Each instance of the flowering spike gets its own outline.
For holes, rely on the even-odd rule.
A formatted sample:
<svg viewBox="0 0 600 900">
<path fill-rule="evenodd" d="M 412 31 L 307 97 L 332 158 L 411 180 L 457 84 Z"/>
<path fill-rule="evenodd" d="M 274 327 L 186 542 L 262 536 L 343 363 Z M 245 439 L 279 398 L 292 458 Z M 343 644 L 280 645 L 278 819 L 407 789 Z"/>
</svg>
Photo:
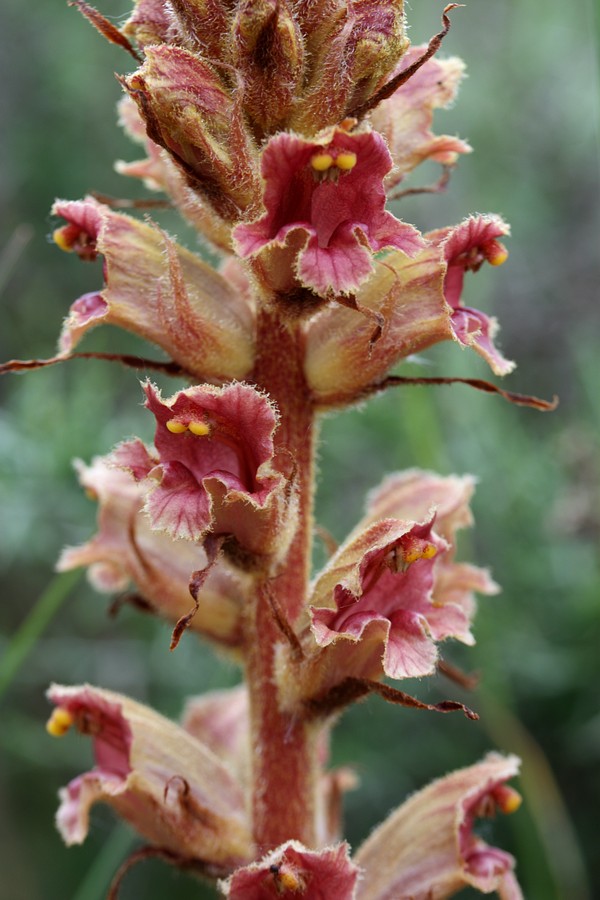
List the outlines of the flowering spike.
<svg viewBox="0 0 600 900">
<path fill-rule="evenodd" d="M 385 681 L 457 672 L 439 658 L 439 646 L 449 638 L 470 646 L 476 593 L 493 594 L 499 590 L 487 571 L 456 559 L 456 533 L 473 522 L 469 508 L 474 479 L 413 470 L 389 476 L 370 496 L 364 516 L 311 582 L 316 421 L 323 409 L 352 404 L 395 384 L 464 382 L 544 409 L 543 402 L 506 392 L 479 379 L 411 378 L 389 371 L 415 353 L 447 339 L 476 350 L 499 376 L 513 369 L 494 344 L 496 321 L 461 300 L 465 273 L 505 263 L 508 225 L 496 215 L 480 215 L 425 235 L 388 212 L 387 202 L 409 193 L 436 193 L 446 187 L 450 169 L 471 147 L 457 137 L 432 133 L 434 111 L 452 102 L 464 71 L 460 60 L 434 58 L 450 27 L 451 2 L 442 12 L 443 29 L 425 45 L 409 48 L 402 0 L 136 0 L 129 20 L 119 30 L 84 0 L 71 0 L 107 38 L 128 50 L 141 65 L 120 80 L 126 92 L 118 113 L 128 135 L 144 149 L 142 159 L 118 163 L 118 171 L 165 195 L 156 199 L 56 201 L 55 245 L 87 262 L 102 258 L 102 282 L 72 302 L 54 358 L 6 363 L 0 372 L 37 368 L 75 357 L 112 359 L 189 380 L 169 398 L 145 381 L 146 406 L 156 423 L 153 448 L 133 438 L 89 465 L 75 464 L 82 486 L 97 503 L 98 532 L 82 545 L 64 549 L 58 570 L 85 567 L 94 587 L 117 595 L 112 611 L 127 601 L 172 623 L 171 650 L 187 628 L 225 650 L 244 668 L 245 684 L 192 700 L 180 727 L 124 696 L 89 686 L 50 688 L 49 735 L 62 736 L 73 726 L 91 739 L 96 765 L 63 789 L 56 823 L 68 845 L 85 839 L 92 805 L 108 803 L 150 842 L 117 872 L 111 897 L 132 862 L 153 855 L 214 879 L 229 900 L 380 900 L 447 897 L 467 885 L 514 900 L 521 897 L 510 856 L 474 835 L 475 819 L 517 810 L 521 797 L 505 783 L 519 769 L 516 758 L 488 757 L 417 792 L 369 837 L 352 861 L 340 834 L 342 792 L 355 784 L 351 772 L 327 770 L 330 723 L 346 706 L 372 694 L 401 707 L 478 717 L 459 701 L 424 702 Z M 168 358 L 154 361 L 118 353 L 74 352 L 79 340 L 100 323 L 117 326 L 157 345 Z M 151 221 L 116 212 L 174 205 L 214 252 L 211 264 L 177 243 Z M 430 188 L 395 189 L 426 159 L 444 167 L 442 177 Z"/>
</svg>

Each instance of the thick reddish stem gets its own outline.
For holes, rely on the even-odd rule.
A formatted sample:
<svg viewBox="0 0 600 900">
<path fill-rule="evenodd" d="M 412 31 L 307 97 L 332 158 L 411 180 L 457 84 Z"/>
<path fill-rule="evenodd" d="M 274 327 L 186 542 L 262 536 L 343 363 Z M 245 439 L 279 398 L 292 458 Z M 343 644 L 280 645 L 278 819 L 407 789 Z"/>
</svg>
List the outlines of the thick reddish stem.
<svg viewBox="0 0 600 900">
<path fill-rule="evenodd" d="M 299 331 L 286 330 L 277 318 L 268 311 L 260 311 L 257 344 L 260 349 L 253 377 L 254 383 L 268 392 L 279 408 L 281 421 L 275 438 L 282 461 L 288 471 L 292 460 L 300 501 L 297 529 L 285 562 L 277 575 L 260 586 L 247 628 L 248 647 L 247 674 L 251 705 L 253 771 L 252 813 L 255 839 L 260 853 L 271 849 L 293 837 L 308 846 L 315 845 L 315 818 L 318 766 L 315 745 L 315 728 L 279 710 L 274 673 L 274 653 L 276 644 L 285 640 L 272 612 L 273 602 L 292 625 L 304 607 L 308 585 L 313 524 L 312 515 L 314 480 L 314 408 L 303 376 L 301 338 Z"/>
</svg>

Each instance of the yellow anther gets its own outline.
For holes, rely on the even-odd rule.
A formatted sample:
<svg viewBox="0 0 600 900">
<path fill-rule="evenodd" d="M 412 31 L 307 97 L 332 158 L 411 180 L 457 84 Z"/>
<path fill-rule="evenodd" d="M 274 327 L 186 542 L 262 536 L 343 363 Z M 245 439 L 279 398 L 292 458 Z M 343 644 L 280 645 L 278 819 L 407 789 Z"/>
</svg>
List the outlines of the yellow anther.
<svg viewBox="0 0 600 900">
<path fill-rule="evenodd" d="M 312 156 L 310 163 L 312 168 L 317 172 L 324 172 L 330 169 L 334 164 L 334 159 L 329 153 L 319 153 Z"/>
<path fill-rule="evenodd" d="M 188 426 L 174 419 L 173 419 L 166 422 L 166 427 L 171 433 L 176 434 L 180 434 L 188 430 Z"/>
<path fill-rule="evenodd" d="M 56 707 L 53 711 L 46 724 L 46 729 L 49 734 L 54 737 L 62 737 L 68 732 L 74 721 L 74 717 L 67 709 L 60 707 Z"/>
<path fill-rule="evenodd" d="M 348 150 L 337 155 L 335 162 L 336 166 L 343 171 L 349 171 L 354 168 L 357 162 L 357 154 Z"/>
<path fill-rule="evenodd" d="M 99 498 L 96 490 L 90 487 L 85 488 L 85 494 L 88 499 L 92 501 L 97 502 Z"/>
<path fill-rule="evenodd" d="M 358 120 L 352 117 L 348 117 L 341 121 L 339 125 L 340 129 L 345 130 L 343 131 L 349 132 L 358 124 Z"/>
<path fill-rule="evenodd" d="M 278 879 L 280 887 L 286 890 L 297 891 L 301 889 L 303 885 L 299 878 L 293 872 L 279 872 Z"/>
<path fill-rule="evenodd" d="M 494 266 L 499 266 L 505 263 L 509 255 L 507 250 L 503 247 L 499 247 L 498 250 L 490 254 L 487 258 L 489 263 Z"/>
<path fill-rule="evenodd" d="M 69 241 L 67 236 L 65 226 L 53 230 L 52 238 L 56 245 L 62 250 L 66 252 L 71 252 L 73 248 L 71 243 Z"/>
<path fill-rule="evenodd" d="M 210 433 L 210 427 L 207 423 L 203 422 L 190 422 L 189 426 L 189 431 L 193 434 L 199 436 L 204 436 Z"/>
<path fill-rule="evenodd" d="M 425 543 L 420 546 L 416 545 L 411 548 L 404 551 L 403 558 L 404 563 L 408 565 L 420 559 L 431 559 L 437 554 L 437 548 L 432 543 Z"/>
<path fill-rule="evenodd" d="M 495 790 L 493 795 L 499 809 L 506 814 L 511 814 L 517 811 L 521 805 L 522 801 L 521 795 L 513 788 L 506 785 L 501 785 Z"/>
</svg>

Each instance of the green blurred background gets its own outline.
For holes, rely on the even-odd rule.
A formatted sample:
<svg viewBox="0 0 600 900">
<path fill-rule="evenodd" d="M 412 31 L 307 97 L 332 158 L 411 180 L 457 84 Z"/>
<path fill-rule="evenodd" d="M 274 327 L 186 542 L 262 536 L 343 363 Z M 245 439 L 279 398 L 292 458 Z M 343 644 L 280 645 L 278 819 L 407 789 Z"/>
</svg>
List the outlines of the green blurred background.
<svg viewBox="0 0 600 900">
<path fill-rule="evenodd" d="M 437 113 L 436 129 L 469 138 L 476 153 L 462 160 L 445 195 L 405 199 L 399 213 L 425 230 L 456 222 L 472 211 L 499 211 L 513 224 L 509 265 L 470 276 L 467 297 L 473 305 L 499 315 L 504 353 L 520 363 L 507 387 L 548 397 L 558 391 L 562 404 L 551 416 L 521 409 L 463 387 L 405 389 L 323 423 L 318 518 L 339 540 L 360 514 L 364 493 L 391 470 L 415 465 L 479 476 L 475 507 L 477 526 L 461 543 L 462 556 L 490 566 L 504 590 L 498 598 L 481 599 L 474 650 L 449 647 L 448 658 L 483 677 L 474 696 L 436 678 L 407 686 L 426 701 L 455 696 L 480 710 L 481 722 L 391 708 L 374 699 L 345 714 L 336 732 L 333 761 L 355 765 L 362 783 L 346 802 L 347 837 L 356 844 L 406 794 L 453 767 L 469 764 L 493 747 L 522 754 L 524 806 L 518 814 L 493 826 L 494 838 L 517 855 L 526 897 L 536 900 L 582 900 L 600 895 L 597 841 L 600 800 L 600 578 L 597 555 L 600 532 L 600 379 L 598 373 L 599 208 L 597 12 L 591 0 L 473 1 L 457 12 L 443 52 L 464 57 L 470 74 L 454 110 Z M 124 609 L 117 621 L 106 615 L 107 601 L 80 581 L 52 580 L 52 566 L 62 546 L 86 540 L 94 528 L 95 510 L 76 486 L 70 459 L 105 452 L 126 435 L 151 438 L 150 421 L 141 408 L 137 373 L 99 362 L 74 361 L 56 369 L 2 379 L 0 425 L 1 578 L 0 900 L 100 900 L 114 871 L 135 842 L 103 807 L 94 812 L 90 839 L 83 847 L 66 851 L 52 825 L 57 788 L 89 765 L 89 744 L 73 735 L 58 743 L 44 734 L 47 683 L 88 681 L 123 691 L 177 717 L 185 695 L 236 682 L 239 673 L 189 636 L 169 655 L 169 627 Z M 100 270 L 59 253 L 47 240 L 54 196 L 77 198 L 90 190 L 130 197 L 139 189 L 112 172 L 112 161 L 139 156 L 115 125 L 114 107 L 121 90 L 111 73 L 129 71 L 129 57 L 109 45 L 63 0 L 3 0 L 0 15 L 0 119 L 2 126 L 0 189 L 0 289 L 3 302 L 0 359 L 51 355 L 62 318 L 73 298 L 100 285 Z M 156 862 L 147 862 L 128 875 L 122 897 L 211 897 L 213 892 Z M 481 360 L 452 346 L 435 348 L 404 374 L 488 376 Z M 438 30 L 441 2 L 423 0 L 407 11 L 414 43 Z M 135 339 L 104 329 L 90 337 L 85 349 L 139 351 Z M 195 238 L 171 215 L 160 220 L 192 247 Z M 127 3 L 104 0 L 101 11 L 121 22 Z"/>
</svg>

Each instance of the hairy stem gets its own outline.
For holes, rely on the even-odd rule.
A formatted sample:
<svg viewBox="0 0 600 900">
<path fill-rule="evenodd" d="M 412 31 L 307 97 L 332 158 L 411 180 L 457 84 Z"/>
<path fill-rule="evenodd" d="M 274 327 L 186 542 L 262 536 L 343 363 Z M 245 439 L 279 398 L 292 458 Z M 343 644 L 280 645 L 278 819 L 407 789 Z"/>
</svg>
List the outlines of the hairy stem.
<svg viewBox="0 0 600 900">
<path fill-rule="evenodd" d="M 260 311 L 257 344 L 260 349 L 253 377 L 258 387 L 266 390 L 279 407 L 281 419 L 275 439 L 282 463 L 289 472 L 291 463 L 299 500 L 296 530 L 286 559 L 279 572 L 260 586 L 247 626 L 247 677 L 250 696 L 253 767 L 252 808 L 254 835 L 259 851 L 266 851 L 294 837 L 308 846 L 315 845 L 315 802 L 318 771 L 315 748 L 316 727 L 280 711 L 274 675 L 275 647 L 285 639 L 273 613 L 274 604 L 291 626 L 297 620 L 305 605 L 310 566 L 313 524 L 315 413 L 302 370 L 301 336 L 298 329 L 288 331 L 270 311 Z"/>
</svg>

